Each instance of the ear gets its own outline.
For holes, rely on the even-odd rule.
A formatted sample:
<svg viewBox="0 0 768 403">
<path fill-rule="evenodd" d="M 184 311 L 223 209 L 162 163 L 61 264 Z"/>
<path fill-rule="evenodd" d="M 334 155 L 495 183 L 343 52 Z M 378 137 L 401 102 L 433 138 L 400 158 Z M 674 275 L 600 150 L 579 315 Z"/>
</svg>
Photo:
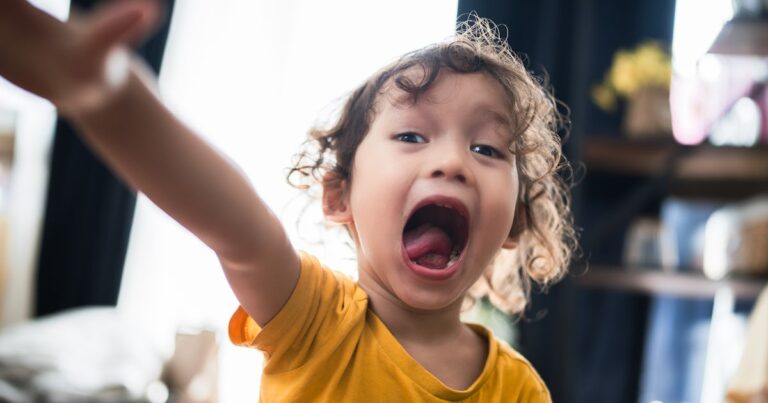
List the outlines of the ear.
<svg viewBox="0 0 768 403">
<path fill-rule="evenodd" d="M 502 246 L 505 249 L 514 249 L 518 247 L 520 238 L 528 227 L 528 223 L 527 216 L 528 214 L 526 205 L 523 203 L 518 201 L 515 211 L 515 215 L 512 227 L 508 236 Z"/>
<path fill-rule="evenodd" d="M 326 218 L 332 222 L 339 224 L 347 224 L 351 223 L 352 217 L 348 199 L 347 181 L 341 178 L 339 174 L 332 172 L 327 172 L 323 178 L 323 192 L 322 196 L 323 212 Z"/>
</svg>

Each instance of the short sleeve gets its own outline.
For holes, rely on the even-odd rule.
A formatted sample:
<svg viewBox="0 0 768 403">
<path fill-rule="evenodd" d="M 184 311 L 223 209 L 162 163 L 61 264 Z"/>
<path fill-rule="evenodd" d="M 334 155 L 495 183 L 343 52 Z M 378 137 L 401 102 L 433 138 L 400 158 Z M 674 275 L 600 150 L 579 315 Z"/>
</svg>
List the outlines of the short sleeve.
<svg viewBox="0 0 768 403">
<path fill-rule="evenodd" d="M 538 373 L 528 360 L 505 342 L 495 338 L 495 342 L 499 350 L 499 361 L 498 366 L 501 377 L 493 387 L 505 390 L 505 397 L 504 401 L 511 400 L 528 403 L 551 403 L 552 401 L 548 388 Z"/>
<path fill-rule="evenodd" d="M 368 296 L 352 280 L 321 265 L 315 257 L 302 251 L 300 273 L 297 285 L 286 303 L 272 320 L 262 328 L 248 314 L 242 306 L 238 307 L 229 322 L 229 337 L 234 344 L 258 349 L 265 353 L 267 360 L 265 371 L 286 371 L 302 366 L 309 358 L 318 359 L 341 342 L 358 328 L 363 327 Z"/>
<path fill-rule="evenodd" d="M 527 396 L 527 397 L 521 399 L 521 401 L 536 403 L 553 403 L 548 389 L 538 373 L 527 360 L 523 359 L 524 361 L 523 371 L 525 371 L 525 375 L 521 378 L 526 380 L 524 382 L 525 385 L 523 394 Z"/>
</svg>

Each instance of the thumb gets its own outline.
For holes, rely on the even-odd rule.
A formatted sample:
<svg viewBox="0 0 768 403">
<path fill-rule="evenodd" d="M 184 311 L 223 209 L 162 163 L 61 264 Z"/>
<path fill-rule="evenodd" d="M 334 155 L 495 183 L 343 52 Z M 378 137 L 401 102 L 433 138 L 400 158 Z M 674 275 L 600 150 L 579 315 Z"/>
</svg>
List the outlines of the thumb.
<svg viewBox="0 0 768 403">
<path fill-rule="evenodd" d="M 86 18 L 83 22 L 87 42 L 86 47 L 96 54 L 104 54 L 117 44 L 137 42 L 147 36 L 157 24 L 159 20 L 160 10 L 158 4 L 151 0 L 142 0 L 138 1 L 114 1 L 107 5 L 100 8 Z"/>
</svg>

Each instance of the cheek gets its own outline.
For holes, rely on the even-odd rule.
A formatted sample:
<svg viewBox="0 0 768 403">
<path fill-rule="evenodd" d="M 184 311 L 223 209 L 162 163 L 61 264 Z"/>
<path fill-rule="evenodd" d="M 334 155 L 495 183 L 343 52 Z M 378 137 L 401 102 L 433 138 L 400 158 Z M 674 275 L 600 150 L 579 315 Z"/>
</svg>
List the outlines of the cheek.
<svg viewBox="0 0 768 403">
<path fill-rule="evenodd" d="M 368 255 L 377 253 L 372 248 L 377 245 L 387 245 L 393 237 L 397 238 L 402 230 L 395 225 L 402 207 L 403 196 L 400 183 L 402 175 L 394 164 L 388 163 L 386 156 L 376 152 L 366 153 L 366 149 L 361 147 L 353 169 L 350 193 L 350 205 L 353 224 L 357 232 L 359 245 L 363 253 Z"/>
<path fill-rule="evenodd" d="M 483 208 L 495 213 L 486 215 L 487 228 L 494 228 L 494 237 L 497 236 L 505 240 L 512 227 L 515 213 L 515 209 L 519 195 L 519 185 L 516 173 L 515 174 L 495 178 L 489 187 L 490 191 L 485 200 Z"/>
</svg>

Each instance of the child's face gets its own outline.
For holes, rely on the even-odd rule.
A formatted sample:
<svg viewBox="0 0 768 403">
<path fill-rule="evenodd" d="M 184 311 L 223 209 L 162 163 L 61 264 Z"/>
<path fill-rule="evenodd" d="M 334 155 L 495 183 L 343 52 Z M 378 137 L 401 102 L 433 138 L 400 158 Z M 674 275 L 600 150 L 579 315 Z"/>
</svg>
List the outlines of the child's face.
<svg viewBox="0 0 768 403">
<path fill-rule="evenodd" d="M 368 293 L 386 297 L 415 309 L 436 310 L 460 304 L 467 290 L 477 279 L 502 247 L 512 247 L 513 243 L 509 236 L 515 214 L 519 186 L 515 158 L 509 150 L 511 139 L 507 101 L 500 85 L 490 76 L 480 73 L 464 74 L 442 73 L 417 103 L 392 101 L 405 95 L 400 90 L 392 89 L 380 98 L 375 117 L 368 133 L 357 150 L 353 165 L 351 184 L 344 197 L 347 210 L 342 213 L 356 242 L 361 285 Z"/>
</svg>

